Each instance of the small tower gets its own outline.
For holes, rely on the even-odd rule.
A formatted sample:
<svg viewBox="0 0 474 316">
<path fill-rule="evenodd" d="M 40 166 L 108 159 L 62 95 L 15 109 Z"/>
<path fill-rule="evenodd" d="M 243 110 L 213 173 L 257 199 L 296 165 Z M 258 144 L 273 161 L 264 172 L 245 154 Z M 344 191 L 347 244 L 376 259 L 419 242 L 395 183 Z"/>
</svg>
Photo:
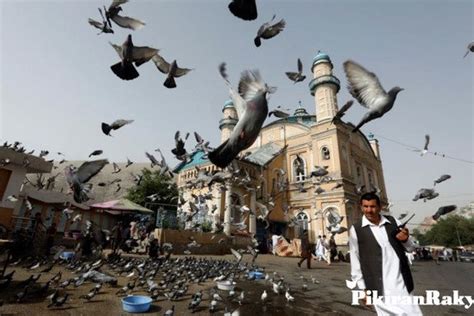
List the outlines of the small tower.
<svg viewBox="0 0 474 316">
<path fill-rule="evenodd" d="M 227 100 L 224 104 L 223 111 L 222 109 L 223 114 L 223 118 L 219 121 L 219 128 L 221 131 L 221 143 L 225 142 L 229 137 L 234 128 L 237 123 L 238 119 L 237 113 L 232 100 Z"/>
<path fill-rule="evenodd" d="M 336 95 L 340 88 L 340 82 L 332 73 L 333 65 L 328 55 L 320 51 L 317 54 L 314 58 L 312 68 L 313 78 L 309 84 L 310 93 L 315 97 L 316 113 L 317 123 L 323 122 L 332 119 L 338 111 Z"/>
</svg>

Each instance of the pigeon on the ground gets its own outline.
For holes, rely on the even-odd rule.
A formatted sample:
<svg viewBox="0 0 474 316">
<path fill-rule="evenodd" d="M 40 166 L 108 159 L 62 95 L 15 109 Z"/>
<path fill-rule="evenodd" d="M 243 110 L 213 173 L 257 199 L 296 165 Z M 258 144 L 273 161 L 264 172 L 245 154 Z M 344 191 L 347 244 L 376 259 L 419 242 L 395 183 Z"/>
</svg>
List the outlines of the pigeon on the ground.
<svg viewBox="0 0 474 316">
<path fill-rule="evenodd" d="M 65 176 L 68 184 L 72 191 L 73 191 L 74 199 L 77 203 L 81 203 L 86 201 L 89 199 L 87 195 L 87 190 L 84 185 L 93 177 L 100 172 L 105 165 L 108 164 L 108 160 L 102 159 L 103 160 L 88 161 L 83 163 L 80 167 L 76 169 L 72 165 L 65 168 Z"/>
<path fill-rule="evenodd" d="M 151 59 L 157 54 L 159 50 L 154 48 L 144 46 L 142 47 L 134 46 L 132 40 L 132 36 L 129 34 L 125 42 L 121 46 L 113 44 L 109 42 L 111 46 L 115 49 L 119 56 L 121 61 L 111 66 L 111 70 L 120 78 L 124 80 L 132 80 L 138 77 L 139 74 L 135 67 L 147 62 Z M 135 66 L 132 64 L 135 63 Z"/>
<path fill-rule="evenodd" d="M 438 184 L 451 178 L 451 176 L 447 174 L 443 174 L 445 175 L 442 175 L 437 179 L 434 181 L 434 185 L 435 187 L 437 183 Z"/>
<path fill-rule="evenodd" d="M 377 118 L 381 117 L 390 110 L 393 106 L 398 93 L 404 89 L 397 86 L 386 92 L 381 85 L 378 78 L 374 73 L 370 72 L 354 61 L 348 60 L 343 65 L 349 85 L 348 86 L 349 91 L 354 98 L 357 99 L 360 104 L 368 109 L 368 111 L 356 127 L 352 131 L 353 133 L 357 131 L 366 123 Z"/>
<path fill-rule="evenodd" d="M 444 206 L 440 207 L 437 211 L 432 217 L 433 220 L 438 220 L 441 216 L 449 213 L 455 210 L 458 207 L 455 205 L 447 205 L 449 206 Z"/>
<path fill-rule="evenodd" d="M 272 25 L 271 24 L 275 18 L 277 16 L 275 15 L 274 15 L 271 21 L 265 23 L 260 27 L 254 40 L 254 44 L 258 47 L 262 46 L 261 45 L 261 39 L 269 39 L 279 34 L 285 28 L 286 24 L 286 23 L 284 19 L 282 19 L 278 22 Z"/>
<path fill-rule="evenodd" d="M 353 102 L 353 100 L 349 100 L 341 109 L 340 108 L 334 117 L 330 122 L 334 124 L 336 121 L 340 121 L 343 116 L 344 116 L 346 111 L 352 106 Z"/>
<path fill-rule="evenodd" d="M 145 24 L 144 22 L 127 16 L 122 16 L 118 14 L 122 9 L 121 5 L 129 1 L 127 0 L 113 0 L 112 4 L 111 4 L 107 10 L 104 6 L 106 18 L 110 28 L 112 27 L 111 20 L 119 26 L 123 28 L 128 28 L 133 30 L 137 30 L 142 28 Z"/>
<path fill-rule="evenodd" d="M 464 56 L 464 59 L 470 52 L 474 53 L 474 42 L 472 42 L 467 46 L 467 50 Z"/>
<path fill-rule="evenodd" d="M 101 127 L 103 133 L 108 136 L 111 136 L 110 133 L 112 130 L 116 130 L 128 124 L 130 124 L 134 122 L 134 120 L 130 120 L 118 119 L 119 120 L 115 120 L 113 123 L 109 124 L 102 122 Z"/>
<path fill-rule="evenodd" d="M 302 74 L 303 70 L 303 66 L 301 61 L 299 57 L 297 61 L 298 72 L 286 72 L 287 77 L 295 83 L 300 82 L 305 80 L 306 76 Z"/>
<path fill-rule="evenodd" d="M 256 3 L 256 0 L 232 0 L 232 1 L 228 6 L 229 9 L 233 15 L 247 21 L 254 20 L 256 19 L 258 15 Z"/>
<path fill-rule="evenodd" d="M 263 81 L 258 71 L 244 71 L 241 76 L 237 93 L 232 87 L 225 72 L 225 64 L 221 64 L 219 68 L 220 72 L 226 83 L 230 88 L 230 94 L 238 115 L 238 121 L 229 138 L 217 148 L 208 154 L 208 157 L 212 163 L 221 168 L 227 167 L 239 153 L 253 144 L 258 136 L 268 113 L 267 94 L 275 92 L 276 88 L 270 87 Z"/>
<path fill-rule="evenodd" d="M 152 59 L 159 71 L 167 75 L 167 77 L 163 84 L 166 88 L 174 88 L 177 86 L 174 78 L 177 78 L 185 75 L 193 69 L 185 68 L 179 68 L 177 64 L 176 60 L 173 60 L 171 64 L 166 61 L 163 57 L 156 53 Z"/>
</svg>

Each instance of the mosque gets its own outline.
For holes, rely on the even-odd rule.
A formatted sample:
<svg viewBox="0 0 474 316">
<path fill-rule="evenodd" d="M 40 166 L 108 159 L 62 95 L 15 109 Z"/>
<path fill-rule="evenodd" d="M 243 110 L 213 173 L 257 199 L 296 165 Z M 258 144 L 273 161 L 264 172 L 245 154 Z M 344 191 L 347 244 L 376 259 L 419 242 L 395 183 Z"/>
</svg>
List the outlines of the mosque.
<svg viewBox="0 0 474 316">
<path fill-rule="evenodd" d="M 319 51 L 313 60 L 311 71 L 314 76 L 309 83 L 309 91 L 314 98 L 315 114 L 310 114 L 300 105 L 291 116 L 273 121 L 263 127 L 255 143 L 234 161 L 246 180 L 230 181 L 210 187 L 188 185 L 201 172 L 214 172 L 219 170 L 206 157 L 204 152 L 200 151 L 194 153 L 189 161 L 176 166 L 178 188 L 186 200 L 191 199 L 191 194 L 201 194 L 212 193 L 212 199 L 204 201 L 203 206 L 211 225 L 220 224 L 224 226 L 224 232 L 228 235 L 237 234 L 242 230 L 261 236 L 267 234 L 282 234 L 288 238 L 298 237 L 302 229 L 308 229 L 311 242 L 315 242 L 318 235 L 330 235 L 328 229 L 330 216 L 342 216 L 341 226 L 348 228 L 362 216 L 359 206 L 360 192 L 377 190 L 383 204 L 388 203 L 378 141 L 372 137 L 367 138 L 361 131 L 352 134 L 353 124 L 340 121 L 331 122 L 338 110 L 337 94 L 340 89 L 340 81 L 332 73 L 333 65 L 329 56 Z M 226 141 L 237 122 L 237 114 L 231 100 L 224 103 L 223 117 L 220 121 L 221 141 Z M 327 174 L 323 177 L 311 177 L 311 172 L 318 166 L 327 169 Z M 348 241 L 348 231 L 336 235 L 336 244 L 345 245 Z M 240 210 L 245 204 L 253 212 L 247 216 Z M 186 213 L 190 208 L 185 204 L 182 208 Z"/>
</svg>

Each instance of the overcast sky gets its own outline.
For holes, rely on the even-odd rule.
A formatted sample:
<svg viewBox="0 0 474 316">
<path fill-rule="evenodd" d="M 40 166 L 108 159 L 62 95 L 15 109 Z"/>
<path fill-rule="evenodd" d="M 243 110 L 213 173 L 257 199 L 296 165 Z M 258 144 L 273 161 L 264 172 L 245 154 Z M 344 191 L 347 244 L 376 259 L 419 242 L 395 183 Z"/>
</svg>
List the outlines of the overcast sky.
<svg viewBox="0 0 474 316">
<path fill-rule="evenodd" d="M 416 211 L 415 223 L 436 211 L 439 206 L 450 204 L 464 205 L 474 199 L 473 54 L 463 58 L 468 43 L 474 40 L 474 7 L 472 1 L 355 1 L 318 1 L 312 0 L 258 1 L 258 20 L 248 22 L 236 18 L 227 9 L 228 0 L 131 1 L 123 6 L 123 14 L 144 20 L 147 26 L 136 32 L 114 26 L 115 34 L 100 34 L 86 22 L 89 17 L 101 20 L 97 7 L 109 6 L 109 1 L 23 1 L 1 0 L 0 77 L 0 141 L 21 141 L 29 149 L 64 152 L 69 160 L 85 159 L 94 149 L 102 149 L 110 161 L 147 161 L 143 152 L 161 148 L 172 166 L 178 162 L 170 154 L 175 131 L 197 131 L 214 146 L 221 140 L 218 125 L 223 104 L 228 98 L 228 91 L 217 70 L 218 63 L 226 60 L 230 79 L 236 86 L 241 70 L 258 68 L 269 85 L 277 86 L 279 91 L 270 98 L 270 109 L 280 105 L 294 109 L 300 100 L 309 113 L 315 113 L 315 104 L 308 88 L 309 79 L 294 86 L 283 72 L 295 70 L 297 57 L 302 59 L 305 73 L 311 77 L 309 71 L 313 58 L 320 49 L 329 54 L 334 65 L 334 74 L 342 81 L 337 103 L 341 105 L 349 99 L 342 64 L 346 59 L 353 59 L 377 74 L 386 91 L 397 84 L 406 89 L 399 94 L 393 109 L 382 118 L 366 124 L 361 131 L 374 133 L 380 142 L 386 185 L 395 216 L 405 211 Z M 165 59 L 195 70 L 177 80 L 178 89 L 166 89 L 162 84 L 165 78 L 151 62 L 139 67 L 140 77 L 130 82 L 120 80 L 109 68 L 120 59 L 108 42 L 120 44 L 131 34 L 135 45 L 157 47 Z M 279 35 L 256 48 L 253 39 L 260 25 L 271 19 L 273 13 L 287 21 L 287 28 Z M 410 201 L 420 187 L 432 187 L 434 178 L 446 173 L 453 177 L 436 187 L 441 196 L 425 203 Z M 399 143 L 422 147 L 427 133 L 431 136 L 430 149 L 467 162 L 430 155 L 422 157 Z M 119 118 L 136 120 L 133 124 L 113 132 L 114 137 L 106 137 L 100 130 L 100 122 L 110 122 Z M 344 119 L 357 124 L 366 109 L 355 104 Z"/>
</svg>

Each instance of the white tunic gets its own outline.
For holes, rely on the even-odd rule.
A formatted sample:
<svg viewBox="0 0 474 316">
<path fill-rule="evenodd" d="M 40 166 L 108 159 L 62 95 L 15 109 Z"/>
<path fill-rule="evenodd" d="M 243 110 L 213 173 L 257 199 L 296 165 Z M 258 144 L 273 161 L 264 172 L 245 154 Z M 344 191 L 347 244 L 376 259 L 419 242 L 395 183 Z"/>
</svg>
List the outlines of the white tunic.
<svg viewBox="0 0 474 316">
<path fill-rule="evenodd" d="M 362 227 L 369 225 L 372 232 L 382 251 L 382 271 L 384 296 L 410 296 L 407 290 L 401 272 L 399 258 L 390 243 L 388 237 L 384 224 L 390 223 L 388 219 L 381 215 L 381 220 L 378 225 L 371 223 L 364 215 L 362 219 Z M 349 244 L 350 248 L 351 270 L 352 280 L 357 282 L 358 289 L 366 289 L 365 282 L 363 278 L 360 263 L 359 251 L 357 235 L 353 225 L 350 230 Z M 374 305 L 378 315 L 422 315 L 421 311 L 418 305 L 400 304 L 390 301 L 379 303 Z M 408 251 L 413 251 L 413 243 L 411 237 L 409 240 L 403 244 Z M 397 225 L 401 223 L 396 219 Z"/>
</svg>

